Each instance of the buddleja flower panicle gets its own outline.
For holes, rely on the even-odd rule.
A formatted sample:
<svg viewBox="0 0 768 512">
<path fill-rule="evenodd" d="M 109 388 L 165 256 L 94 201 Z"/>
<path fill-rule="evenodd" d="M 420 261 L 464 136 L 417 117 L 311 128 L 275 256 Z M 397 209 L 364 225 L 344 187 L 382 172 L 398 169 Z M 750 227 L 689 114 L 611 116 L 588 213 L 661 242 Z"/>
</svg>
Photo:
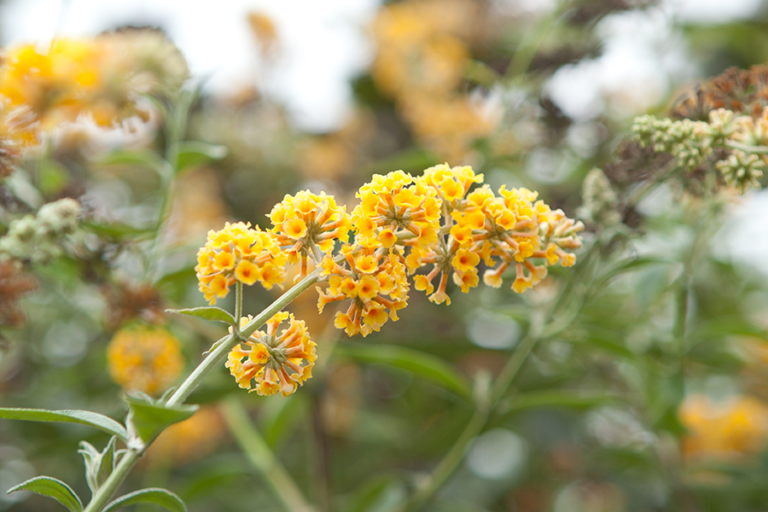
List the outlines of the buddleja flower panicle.
<svg viewBox="0 0 768 512">
<path fill-rule="evenodd" d="M 316 345 L 311 339 L 304 321 L 295 319 L 293 314 L 280 311 L 267 321 L 267 332 L 257 331 L 230 351 L 226 365 L 240 387 L 263 396 L 268 396 L 280 393 L 284 396 L 289 396 L 308 379 L 312 376 L 311 372 L 317 358 Z M 239 320 L 242 329 L 254 318 L 250 315 Z M 278 333 L 279 325 L 286 320 L 290 321 L 288 327 Z"/>
<path fill-rule="evenodd" d="M 273 233 L 264 231 L 257 227 L 251 228 L 250 223 L 239 222 L 234 224 L 226 223 L 224 229 L 217 231 L 209 230 L 207 243 L 198 251 L 198 263 L 196 269 L 200 290 L 210 304 L 215 304 L 217 298 L 226 297 L 230 287 L 238 281 L 247 285 L 252 285 L 259 281 L 266 289 L 270 289 L 275 285 L 281 286 L 285 278 L 285 266 L 288 258 L 281 250 L 278 242 Z"/>
<path fill-rule="evenodd" d="M 301 263 L 300 278 L 308 275 L 310 258 L 317 264 L 317 279 L 328 283 L 317 287 L 319 313 L 330 303 L 344 303 L 335 316 L 334 325 L 351 336 L 377 333 L 388 320 L 398 321 L 398 312 L 408 305 L 411 275 L 415 289 L 426 292 L 431 302 L 451 304 L 448 289 L 450 280 L 465 293 L 479 285 L 483 263 L 486 268 L 482 281 L 495 288 L 501 285 L 503 273 L 513 265 L 517 274 L 512 289 L 520 294 L 543 279 L 550 265 L 572 266 L 576 260 L 573 251 L 580 247 L 583 224 L 567 217 L 561 210 L 552 210 L 529 189 L 500 187 L 497 195 L 470 166 L 451 167 L 444 163 L 425 170 L 418 178 L 402 171 L 375 176 L 356 193 L 360 202 L 348 216 L 344 207 L 337 205 L 333 196 L 302 191 L 285 197 L 269 214 L 274 228 L 266 233 L 245 223 L 227 224 L 223 230 L 209 233 L 208 243 L 199 251 L 197 271 L 201 289 L 211 303 L 227 294 L 230 286 L 237 281 L 249 284 L 259 281 L 267 288 L 282 282 L 286 262 Z M 263 395 L 292 394 L 309 376 L 317 354 L 303 322 L 290 317 L 290 326 L 277 336 L 278 325 L 290 316 L 280 312 L 269 321 L 267 333 L 257 332 L 231 351 L 226 364 L 240 386 Z M 343 242 L 334 254 L 336 239 Z M 432 267 L 425 273 L 418 272 L 424 267 Z M 250 316 L 240 322 L 246 326 Z"/>
</svg>

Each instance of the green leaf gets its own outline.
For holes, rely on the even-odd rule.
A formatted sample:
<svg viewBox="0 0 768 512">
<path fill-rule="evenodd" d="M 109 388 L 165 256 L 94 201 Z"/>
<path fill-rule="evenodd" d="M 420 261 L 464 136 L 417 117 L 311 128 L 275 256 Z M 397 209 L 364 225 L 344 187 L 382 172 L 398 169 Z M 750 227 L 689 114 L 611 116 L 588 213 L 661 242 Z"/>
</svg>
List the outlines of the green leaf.
<svg viewBox="0 0 768 512">
<path fill-rule="evenodd" d="M 592 286 L 595 291 L 599 290 L 603 287 L 608 284 L 611 279 L 621 274 L 648 266 L 658 265 L 674 263 L 674 261 L 666 259 L 654 257 L 633 257 L 620 261 L 611 266 L 600 276 L 596 278 Z"/>
<path fill-rule="evenodd" d="M 138 166 L 152 169 L 163 175 L 163 169 L 166 163 L 161 157 L 154 152 L 149 150 L 118 150 L 111 153 L 105 157 L 99 160 L 98 164 L 103 166 L 114 165 Z"/>
<path fill-rule="evenodd" d="M 530 409 L 541 408 L 564 408 L 580 410 L 584 410 L 617 402 L 618 398 L 613 396 L 602 394 L 595 394 L 582 392 L 546 391 L 541 391 L 537 392 L 529 392 L 515 396 L 502 406 L 502 414 L 508 414 Z"/>
<path fill-rule="evenodd" d="M 461 396 L 468 399 L 472 397 L 472 387 L 465 377 L 451 366 L 434 356 L 411 349 L 392 345 L 346 345 L 338 348 L 342 354 L 362 362 L 379 363 L 410 371 L 417 375 Z"/>
<path fill-rule="evenodd" d="M 169 309 L 165 312 L 171 313 L 182 314 L 201 318 L 212 321 L 219 321 L 224 322 L 230 325 L 235 325 L 235 319 L 229 312 L 217 307 L 196 307 L 198 308 L 177 309 L 179 310 Z"/>
<path fill-rule="evenodd" d="M 219 160 L 225 157 L 228 153 L 227 147 L 199 141 L 186 141 L 178 143 L 178 148 L 176 168 L 176 172 L 179 173 L 190 168 L 197 167 L 205 164 L 213 160 Z"/>
<path fill-rule="evenodd" d="M 66 185 L 69 180 L 69 175 L 66 168 L 55 160 L 45 159 L 40 161 L 36 174 L 36 182 L 41 192 L 48 196 L 56 194 Z"/>
<path fill-rule="evenodd" d="M 91 491 L 95 494 L 114 470 L 116 460 L 115 453 L 115 445 L 116 437 L 113 436 L 103 451 L 99 452 L 89 443 L 81 440 L 79 453 L 83 455 L 86 467 L 86 480 Z"/>
<path fill-rule="evenodd" d="M 91 411 L 75 410 L 58 410 L 58 411 L 38 409 L 14 408 L 0 408 L 0 418 L 28 421 L 77 423 L 93 427 L 115 436 L 119 439 L 125 442 L 129 438 L 126 429 L 118 422 L 106 416 Z"/>
<path fill-rule="evenodd" d="M 82 503 L 78 497 L 67 484 L 52 477 L 41 476 L 29 480 L 8 490 L 7 494 L 22 490 L 28 491 L 51 498 L 57 501 L 67 508 L 71 512 L 82 512 Z"/>
<path fill-rule="evenodd" d="M 130 493 L 120 497 L 108 504 L 103 510 L 103 512 L 111 512 L 117 510 L 122 507 L 137 504 L 150 503 L 158 505 L 172 512 L 187 512 L 187 508 L 181 499 L 175 494 L 167 490 L 158 488 L 149 488 Z"/>
<path fill-rule="evenodd" d="M 128 396 L 125 398 L 128 403 L 130 408 L 129 419 L 128 418 L 129 429 L 137 434 L 141 440 L 145 442 L 152 439 L 158 432 L 172 424 L 180 422 L 189 418 L 198 410 L 199 406 L 195 405 L 184 405 L 171 407 L 167 407 L 163 404 L 159 403 L 153 403 L 143 398 L 135 396 Z"/>
<path fill-rule="evenodd" d="M 81 223 L 84 228 L 100 236 L 118 241 L 130 237 L 136 237 L 149 234 L 155 231 L 151 228 L 138 228 L 125 224 L 119 223 L 103 224 L 85 221 Z"/>
</svg>

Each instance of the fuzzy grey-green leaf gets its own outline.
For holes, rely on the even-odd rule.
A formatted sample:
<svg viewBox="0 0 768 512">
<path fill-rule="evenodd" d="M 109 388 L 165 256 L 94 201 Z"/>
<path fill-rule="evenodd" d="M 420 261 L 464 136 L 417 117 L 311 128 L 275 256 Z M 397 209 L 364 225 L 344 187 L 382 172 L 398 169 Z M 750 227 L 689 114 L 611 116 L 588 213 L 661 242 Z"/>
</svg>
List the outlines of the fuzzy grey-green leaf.
<svg viewBox="0 0 768 512">
<path fill-rule="evenodd" d="M 195 308 L 177 309 L 179 310 L 169 309 L 166 312 L 193 316 L 212 321 L 219 321 L 224 322 L 230 325 L 235 325 L 235 319 L 230 313 L 220 308 L 214 307 L 199 307 Z"/>
<path fill-rule="evenodd" d="M 187 512 L 187 508 L 181 499 L 175 494 L 167 490 L 158 488 L 149 488 L 130 493 L 120 497 L 113 501 L 104 508 L 103 512 L 112 512 L 126 506 L 143 503 L 152 503 L 162 507 L 172 512 Z"/>
<path fill-rule="evenodd" d="M 126 399 L 130 407 L 129 424 L 138 435 L 142 441 L 148 441 L 160 430 L 170 425 L 187 419 L 193 415 L 198 409 L 198 405 L 187 405 L 167 407 L 162 404 L 148 402 L 140 398 L 128 396 Z"/>
<path fill-rule="evenodd" d="M 76 423 L 90 426 L 118 437 L 121 441 L 127 441 L 128 437 L 126 429 L 118 422 L 106 416 L 91 411 L 75 410 L 52 410 L 17 408 L 0 408 L 0 418 L 27 421 Z"/>
<path fill-rule="evenodd" d="M 44 496 L 49 497 L 57 501 L 67 508 L 71 512 L 82 512 L 82 504 L 79 498 L 69 486 L 63 482 L 54 478 L 45 476 L 40 476 L 26 481 L 8 490 L 7 494 L 24 490 L 29 491 Z"/>
<path fill-rule="evenodd" d="M 185 141 L 178 144 L 178 153 L 176 167 L 176 172 L 178 173 L 190 168 L 205 164 L 212 160 L 218 160 L 223 158 L 227 155 L 228 151 L 225 146 L 211 144 L 198 141 Z"/>
</svg>

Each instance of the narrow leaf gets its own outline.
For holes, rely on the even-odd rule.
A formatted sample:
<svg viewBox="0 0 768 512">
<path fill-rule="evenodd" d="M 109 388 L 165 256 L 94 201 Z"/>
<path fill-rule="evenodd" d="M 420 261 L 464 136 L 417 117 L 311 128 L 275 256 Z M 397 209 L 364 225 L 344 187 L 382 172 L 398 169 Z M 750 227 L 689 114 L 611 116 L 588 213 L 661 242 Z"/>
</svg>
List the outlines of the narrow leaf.
<svg viewBox="0 0 768 512">
<path fill-rule="evenodd" d="M 149 488 L 130 493 L 120 497 L 108 504 L 103 510 L 103 512 L 111 512 L 123 507 L 136 504 L 151 503 L 162 507 L 171 512 L 187 512 L 187 508 L 181 499 L 175 494 L 167 490 L 158 488 Z"/>
<path fill-rule="evenodd" d="M 49 422 L 59 422 L 74 423 L 86 425 L 93 427 L 118 437 L 121 441 L 127 441 L 128 437 L 126 429 L 118 422 L 106 416 L 89 411 L 77 410 L 53 410 L 14 408 L 0 408 L 0 418 L 28 421 Z"/>
<path fill-rule="evenodd" d="M 235 325 L 235 319 L 229 312 L 217 307 L 196 307 L 198 308 L 177 309 L 179 310 L 169 309 L 165 311 L 171 313 L 182 314 L 201 318 L 212 321 L 220 321 L 231 325 Z"/>
<path fill-rule="evenodd" d="M 116 150 L 97 162 L 101 165 L 121 165 L 138 166 L 150 168 L 162 173 L 162 169 L 165 163 L 156 153 L 148 150 Z"/>
<path fill-rule="evenodd" d="M 470 398 L 472 394 L 471 385 L 463 375 L 437 357 L 411 349 L 392 345 L 345 345 L 341 350 L 342 354 L 362 362 L 379 363 L 409 371 L 446 389 L 455 393 L 464 398 Z"/>
<path fill-rule="evenodd" d="M 167 407 L 162 404 L 146 402 L 146 400 L 133 396 L 125 397 L 130 407 L 129 424 L 142 441 L 148 441 L 160 430 L 170 425 L 187 419 L 193 415 L 198 409 L 198 405 L 188 405 L 171 407 Z"/>
<path fill-rule="evenodd" d="M 104 450 L 100 455 L 99 465 L 95 474 L 95 482 L 99 488 L 101 487 L 114 470 L 116 460 L 115 459 L 115 444 L 116 438 L 112 437 Z"/>
<path fill-rule="evenodd" d="M 176 168 L 176 172 L 178 173 L 190 168 L 196 167 L 207 163 L 213 160 L 218 160 L 226 157 L 228 151 L 225 146 L 211 144 L 198 141 L 185 141 L 178 144 L 178 152 Z"/>
<path fill-rule="evenodd" d="M 537 392 L 530 392 L 518 395 L 514 397 L 506 404 L 502 408 L 502 414 L 507 414 L 535 408 L 564 408 L 582 410 L 593 408 L 598 406 L 616 402 L 617 398 L 611 395 L 576 392 L 550 391 L 541 391 Z"/>
<path fill-rule="evenodd" d="M 41 476 L 29 480 L 8 490 L 7 494 L 23 490 L 29 491 L 44 496 L 49 497 L 57 501 L 67 508 L 71 512 L 82 512 L 82 504 L 79 498 L 69 486 L 63 482 L 51 477 Z"/>
<path fill-rule="evenodd" d="M 153 229 L 149 228 L 138 228 L 125 224 L 117 223 L 103 224 L 85 221 L 80 224 L 89 231 L 97 235 L 107 238 L 117 240 L 121 240 L 128 237 L 136 237 L 153 233 Z"/>
</svg>

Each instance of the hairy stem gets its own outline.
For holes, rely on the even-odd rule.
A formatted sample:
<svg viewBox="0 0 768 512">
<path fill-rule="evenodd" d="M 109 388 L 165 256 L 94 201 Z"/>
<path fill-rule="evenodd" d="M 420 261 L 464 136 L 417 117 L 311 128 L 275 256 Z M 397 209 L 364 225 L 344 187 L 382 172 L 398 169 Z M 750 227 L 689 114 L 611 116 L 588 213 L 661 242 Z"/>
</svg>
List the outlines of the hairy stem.
<svg viewBox="0 0 768 512">
<path fill-rule="evenodd" d="M 142 452 L 133 448 L 128 450 L 120 460 L 115 469 L 103 484 L 93 496 L 90 502 L 83 512 L 101 512 L 111 499 L 140 457 Z"/>
<path fill-rule="evenodd" d="M 230 429 L 249 460 L 270 486 L 286 511 L 291 512 L 314 512 L 313 507 L 309 505 L 290 476 L 276 458 L 263 438 L 252 424 L 240 401 L 233 397 L 225 400 L 223 407 L 224 415 Z"/>
</svg>

